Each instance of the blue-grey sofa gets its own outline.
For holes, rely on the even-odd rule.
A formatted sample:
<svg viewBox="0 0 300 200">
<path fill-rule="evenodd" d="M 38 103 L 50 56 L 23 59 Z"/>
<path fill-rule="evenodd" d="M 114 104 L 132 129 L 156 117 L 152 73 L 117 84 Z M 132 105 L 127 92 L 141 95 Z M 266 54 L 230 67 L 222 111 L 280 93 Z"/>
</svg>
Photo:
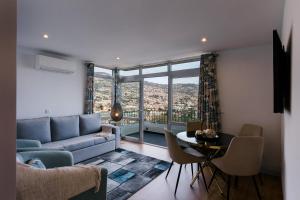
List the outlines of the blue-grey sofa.
<svg viewBox="0 0 300 200">
<path fill-rule="evenodd" d="M 18 152 L 16 155 L 18 161 L 24 163 L 32 159 L 40 159 L 43 163 L 47 169 L 51 168 L 68 166 L 72 166 L 74 163 L 73 157 L 71 153 L 67 151 L 60 151 L 55 150 L 51 151 L 32 151 Z M 99 191 L 95 193 L 95 189 L 93 188 L 90 189 L 70 199 L 73 200 L 106 200 L 107 184 L 107 169 L 103 168 L 102 167 L 101 174 L 101 179 Z"/>
<path fill-rule="evenodd" d="M 73 155 L 75 163 L 88 159 L 107 152 L 112 151 L 119 147 L 120 143 L 120 131 L 119 127 L 107 124 L 101 124 L 101 119 L 100 114 L 83 114 L 85 115 L 80 115 L 57 117 L 46 117 L 31 119 L 23 119 L 17 120 L 17 142 L 24 139 L 29 140 L 39 140 L 42 148 L 60 149 L 70 151 Z M 108 137 L 100 137 L 95 135 L 100 132 L 104 126 L 109 126 L 113 133 Z"/>
</svg>

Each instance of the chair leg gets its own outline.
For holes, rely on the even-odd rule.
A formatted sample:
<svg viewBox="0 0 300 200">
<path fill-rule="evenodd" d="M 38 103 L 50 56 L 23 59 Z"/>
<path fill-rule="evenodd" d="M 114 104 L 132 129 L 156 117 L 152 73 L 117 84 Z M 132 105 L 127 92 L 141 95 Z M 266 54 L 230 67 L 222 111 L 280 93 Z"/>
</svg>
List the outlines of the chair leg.
<svg viewBox="0 0 300 200">
<path fill-rule="evenodd" d="M 206 190 L 208 193 L 208 188 L 205 177 L 204 173 L 203 168 L 200 163 L 200 167 L 203 180 Z"/>
<path fill-rule="evenodd" d="M 197 171 L 199 172 L 201 163 L 197 163 Z M 197 175 L 199 179 L 199 174 L 198 172 Z"/>
<path fill-rule="evenodd" d="M 193 178 L 193 163 L 191 163 L 191 168 L 192 176 Z"/>
<path fill-rule="evenodd" d="M 209 189 L 215 177 L 217 172 L 217 168 L 216 167 L 213 173 L 212 177 L 208 186 Z"/>
<path fill-rule="evenodd" d="M 167 179 L 169 173 L 172 167 L 174 162 L 172 161 L 167 173 L 165 179 Z"/>
<path fill-rule="evenodd" d="M 236 189 L 238 186 L 238 178 L 240 177 L 236 176 L 235 177 L 235 182 L 234 180 L 235 186 Z"/>
<path fill-rule="evenodd" d="M 260 184 L 263 185 L 263 178 L 261 173 L 259 173 L 258 176 Z"/>
<path fill-rule="evenodd" d="M 183 164 L 180 164 L 180 168 L 178 174 L 176 185 L 174 195 L 176 195 L 178 185 L 181 173 L 182 165 Z"/>
<path fill-rule="evenodd" d="M 231 181 L 231 177 L 232 176 L 228 175 L 227 186 L 227 200 L 229 200 L 230 191 Z"/>
<path fill-rule="evenodd" d="M 261 200 L 261 197 L 258 186 L 256 182 L 255 176 L 252 176 L 253 181 L 256 191 L 257 195 L 259 200 Z"/>
</svg>

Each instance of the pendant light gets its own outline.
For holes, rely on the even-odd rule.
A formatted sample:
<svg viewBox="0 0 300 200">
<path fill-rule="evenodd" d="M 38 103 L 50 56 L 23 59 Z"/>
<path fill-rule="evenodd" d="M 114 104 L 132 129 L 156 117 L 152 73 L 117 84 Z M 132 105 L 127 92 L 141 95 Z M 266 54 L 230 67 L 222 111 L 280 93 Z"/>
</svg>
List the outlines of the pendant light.
<svg viewBox="0 0 300 200">
<path fill-rule="evenodd" d="M 116 68 L 114 71 L 114 80 L 115 78 L 114 85 L 114 103 L 111 109 L 111 116 L 112 120 L 116 122 L 120 121 L 123 117 L 123 110 L 120 103 L 118 102 L 117 101 L 117 85 L 118 71 Z"/>
</svg>

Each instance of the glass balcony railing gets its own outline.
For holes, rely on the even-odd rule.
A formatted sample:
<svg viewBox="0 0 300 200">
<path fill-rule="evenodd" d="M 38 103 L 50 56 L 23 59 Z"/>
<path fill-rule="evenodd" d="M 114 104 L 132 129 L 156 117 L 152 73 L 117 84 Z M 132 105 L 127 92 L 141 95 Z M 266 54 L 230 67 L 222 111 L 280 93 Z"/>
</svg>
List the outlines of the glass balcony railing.
<svg viewBox="0 0 300 200">
<path fill-rule="evenodd" d="M 166 124 L 167 122 L 167 110 L 154 111 L 152 110 L 145 110 L 144 113 L 144 120 L 149 122 L 162 124 Z M 197 114 L 197 110 L 191 110 L 185 110 L 184 111 L 180 110 L 173 110 L 172 119 L 173 122 L 185 122 L 193 120 L 196 120 L 198 116 Z M 126 118 L 137 118 L 139 117 L 138 113 L 139 115 L 138 111 L 125 111 L 123 115 L 125 119 Z"/>
</svg>

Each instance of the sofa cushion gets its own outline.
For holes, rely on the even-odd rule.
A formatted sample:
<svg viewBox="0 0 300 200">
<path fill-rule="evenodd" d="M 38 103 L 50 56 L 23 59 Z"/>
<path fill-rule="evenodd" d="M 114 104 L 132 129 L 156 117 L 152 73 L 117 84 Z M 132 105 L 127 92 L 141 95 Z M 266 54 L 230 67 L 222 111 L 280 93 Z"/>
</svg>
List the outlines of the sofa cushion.
<svg viewBox="0 0 300 200">
<path fill-rule="evenodd" d="M 49 148 L 63 148 L 64 150 L 73 151 L 92 146 L 95 144 L 94 139 L 93 137 L 89 136 L 88 137 L 84 136 L 81 136 L 77 137 L 71 138 L 64 140 L 62 140 L 54 142 L 43 144 L 42 147 Z"/>
<path fill-rule="evenodd" d="M 43 144 L 42 147 L 45 148 L 64 149 L 64 150 L 73 151 L 85 148 L 91 146 L 103 143 L 114 140 L 115 139 L 115 135 L 112 134 L 112 135 L 106 138 L 96 136 L 96 134 L 88 134 L 90 135 L 81 136 L 68 139 L 64 140 L 57 141 Z"/>
<path fill-rule="evenodd" d="M 113 134 L 111 134 L 107 137 L 100 137 L 95 135 L 97 134 L 92 134 L 93 138 L 94 136 L 95 144 L 100 144 L 105 142 L 114 140 L 115 139 L 115 135 Z"/>
<path fill-rule="evenodd" d="M 17 120 L 17 138 L 19 139 L 23 139 L 38 140 L 42 143 L 46 143 L 51 141 L 50 123 L 50 119 L 49 117 L 45 117 L 43 118 L 29 119 Z"/>
<path fill-rule="evenodd" d="M 55 142 L 51 142 L 42 144 L 42 148 L 48 148 L 53 149 L 64 150 L 64 147 L 62 142 L 61 141 L 57 141 Z"/>
<path fill-rule="evenodd" d="M 94 114 L 90 114 L 80 115 L 79 119 L 80 123 L 80 135 L 84 135 L 93 133 L 98 132 L 100 131 L 101 125 L 101 120 L 100 113 L 96 113 Z"/>
<path fill-rule="evenodd" d="M 94 145 L 94 140 L 93 138 L 85 137 L 75 137 L 77 138 L 72 138 L 65 140 L 63 145 L 65 150 L 72 151 L 73 151 L 85 148 Z"/>
<path fill-rule="evenodd" d="M 51 118 L 51 131 L 52 141 L 57 141 L 66 139 L 79 136 L 79 116 L 67 116 L 65 117 L 55 117 Z"/>
</svg>

